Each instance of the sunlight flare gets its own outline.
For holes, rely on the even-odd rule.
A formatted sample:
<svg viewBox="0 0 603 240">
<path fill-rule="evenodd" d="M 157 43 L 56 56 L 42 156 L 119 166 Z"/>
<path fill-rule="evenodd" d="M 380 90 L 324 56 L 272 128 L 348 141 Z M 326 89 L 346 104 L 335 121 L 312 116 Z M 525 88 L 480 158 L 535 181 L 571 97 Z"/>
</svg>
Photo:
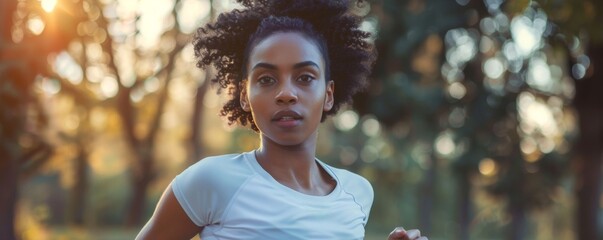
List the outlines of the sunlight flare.
<svg viewBox="0 0 603 240">
<path fill-rule="evenodd" d="M 57 0 L 42 0 L 41 2 L 41 6 L 43 10 L 49 13 L 53 11 L 56 6 L 57 2 Z"/>
</svg>

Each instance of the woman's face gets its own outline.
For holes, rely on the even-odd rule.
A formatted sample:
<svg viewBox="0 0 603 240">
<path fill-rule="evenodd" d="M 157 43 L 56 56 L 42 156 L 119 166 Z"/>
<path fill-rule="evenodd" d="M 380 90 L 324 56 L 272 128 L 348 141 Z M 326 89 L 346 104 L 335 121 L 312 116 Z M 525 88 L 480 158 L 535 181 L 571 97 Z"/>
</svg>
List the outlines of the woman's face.
<svg viewBox="0 0 603 240">
<path fill-rule="evenodd" d="M 325 64 L 321 54 L 315 43 L 299 33 L 291 32 L 287 33 L 276 33 L 259 42 L 251 51 L 248 62 L 246 86 L 241 93 L 241 106 L 246 111 L 250 111 L 256 125 L 259 129 L 262 136 L 278 144 L 288 146 L 301 144 L 315 134 L 320 123 L 323 112 L 331 109 L 333 105 L 333 81 L 326 85 L 324 73 Z"/>
</svg>

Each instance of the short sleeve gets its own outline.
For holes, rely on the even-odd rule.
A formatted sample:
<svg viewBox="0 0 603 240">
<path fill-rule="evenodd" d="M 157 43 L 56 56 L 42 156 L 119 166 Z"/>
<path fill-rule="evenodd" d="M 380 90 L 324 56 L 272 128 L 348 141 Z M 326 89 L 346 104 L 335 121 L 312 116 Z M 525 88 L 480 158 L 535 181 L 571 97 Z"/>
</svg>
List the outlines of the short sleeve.
<svg viewBox="0 0 603 240">
<path fill-rule="evenodd" d="M 212 186 L 210 176 L 207 176 L 206 172 L 207 164 L 202 164 L 202 160 L 185 170 L 172 181 L 172 189 L 177 200 L 192 222 L 199 226 L 203 226 L 211 224 L 214 221 L 212 209 L 214 209 L 216 200 L 211 196 L 216 196 L 216 194 L 212 193 L 211 186 Z"/>
<path fill-rule="evenodd" d="M 236 192 L 242 184 L 250 175 L 250 170 L 248 166 L 244 161 L 243 155 L 223 155 L 204 159 L 194 164 L 185 170 L 172 181 L 172 189 L 177 200 L 192 222 L 199 226 L 205 226 L 220 223 L 223 214 L 228 205 Z"/>
</svg>

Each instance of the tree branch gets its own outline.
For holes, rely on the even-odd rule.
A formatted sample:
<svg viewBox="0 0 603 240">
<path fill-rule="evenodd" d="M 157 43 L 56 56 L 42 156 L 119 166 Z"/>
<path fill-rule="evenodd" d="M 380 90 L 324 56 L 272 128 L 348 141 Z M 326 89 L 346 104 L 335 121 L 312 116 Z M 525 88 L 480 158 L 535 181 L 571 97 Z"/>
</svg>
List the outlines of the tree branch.
<svg viewBox="0 0 603 240">
<path fill-rule="evenodd" d="M 167 101 L 169 85 L 173 77 L 173 72 L 175 65 L 175 59 L 177 55 L 185 46 L 180 44 L 170 53 L 168 62 L 164 68 L 163 68 L 166 73 L 166 77 L 163 89 L 159 97 L 157 110 L 154 115 L 152 121 L 149 133 L 147 139 L 149 146 L 152 146 L 157 133 L 160 126 L 161 120 L 161 116 L 164 111 L 165 105 Z"/>
<path fill-rule="evenodd" d="M 120 76 L 118 67 L 115 61 L 115 58 L 113 46 L 113 40 L 110 34 L 108 34 L 107 39 L 100 45 L 109 56 L 109 63 L 107 64 L 114 73 L 118 84 L 118 92 L 116 96 L 115 95 L 118 113 L 123 123 L 123 131 L 124 131 L 129 145 L 136 151 L 140 146 L 140 142 L 136 136 L 134 129 L 135 127 L 135 110 L 131 101 L 130 100 L 130 93 L 132 89 L 124 86 L 123 81 Z M 107 29 L 109 23 L 104 15 L 97 19 L 100 28 Z M 97 0 L 93 2 L 99 6 L 103 5 Z"/>
<path fill-rule="evenodd" d="M 34 175 L 37 170 L 45 163 L 49 160 L 53 152 L 52 146 L 44 141 L 40 140 L 38 145 L 27 152 L 19 159 L 20 166 L 21 172 L 21 179 L 26 179 Z"/>
<path fill-rule="evenodd" d="M 173 71 L 175 67 L 175 59 L 177 55 L 181 52 L 184 47 L 186 43 L 178 41 L 179 32 L 178 31 L 179 25 L 177 19 L 178 14 L 176 8 L 181 0 L 176 0 L 172 9 L 172 13 L 175 19 L 175 24 L 171 32 L 167 32 L 164 34 L 174 34 L 174 38 L 176 39 L 176 45 L 174 49 L 170 52 L 167 63 L 157 74 L 166 71 L 166 77 L 164 85 L 163 90 L 160 95 L 158 101 L 158 106 L 152 121 L 149 133 L 146 139 L 148 146 L 152 147 L 154 144 L 154 140 L 156 136 L 160 126 L 162 113 L 165 107 L 168 95 L 169 84 L 173 77 Z"/>
</svg>

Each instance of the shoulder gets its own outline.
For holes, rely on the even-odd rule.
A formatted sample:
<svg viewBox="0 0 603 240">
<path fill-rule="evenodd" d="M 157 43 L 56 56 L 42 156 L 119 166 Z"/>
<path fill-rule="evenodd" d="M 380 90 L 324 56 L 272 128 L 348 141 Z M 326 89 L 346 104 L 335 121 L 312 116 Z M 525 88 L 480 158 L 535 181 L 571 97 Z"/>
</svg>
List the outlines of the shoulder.
<svg viewBox="0 0 603 240">
<path fill-rule="evenodd" d="M 223 166 L 240 163 L 245 161 L 245 155 L 249 153 L 233 153 L 231 154 L 219 155 L 206 157 L 200 160 L 189 167 L 190 168 L 198 168 L 202 166 L 205 167 L 218 167 L 218 165 Z"/>
<path fill-rule="evenodd" d="M 240 154 L 232 154 L 208 157 L 203 159 L 187 168 L 174 179 L 171 186 L 174 194 L 179 203 L 187 214 L 196 225 L 201 226 L 214 223 L 219 221 L 226 207 L 236 192 L 253 174 L 247 160 L 246 153 Z"/>
<path fill-rule="evenodd" d="M 369 198 L 372 203 L 373 195 L 373 190 L 372 186 L 368 180 L 362 176 L 348 170 L 344 169 L 336 168 L 324 163 L 322 163 L 325 167 L 329 169 L 333 174 L 337 178 L 338 182 L 343 189 L 345 191 L 353 195 L 363 196 Z"/>
<path fill-rule="evenodd" d="M 238 154 L 231 154 L 207 157 L 190 166 L 177 176 L 177 178 L 187 177 L 190 178 L 194 178 L 198 180 L 211 180 L 217 178 L 224 179 L 230 175 L 237 175 L 241 174 L 246 175 L 251 173 L 247 159 L 245 156 L 248 153 L 240 153 Z"/>
<path fill-rule="evenodd" d="M 203 159 L 187 168 L 174 179 L 173 184 L 175 191 L 187 191 L 198 192 L 204 194 L 220 194 L 220 192 L 229 192 L 237 188 L 251 176 L 254 174 L 245 155 L 249 153 L 242 153 L 240 154 L 232 154 L 208 157 Z"/>
</svg>

